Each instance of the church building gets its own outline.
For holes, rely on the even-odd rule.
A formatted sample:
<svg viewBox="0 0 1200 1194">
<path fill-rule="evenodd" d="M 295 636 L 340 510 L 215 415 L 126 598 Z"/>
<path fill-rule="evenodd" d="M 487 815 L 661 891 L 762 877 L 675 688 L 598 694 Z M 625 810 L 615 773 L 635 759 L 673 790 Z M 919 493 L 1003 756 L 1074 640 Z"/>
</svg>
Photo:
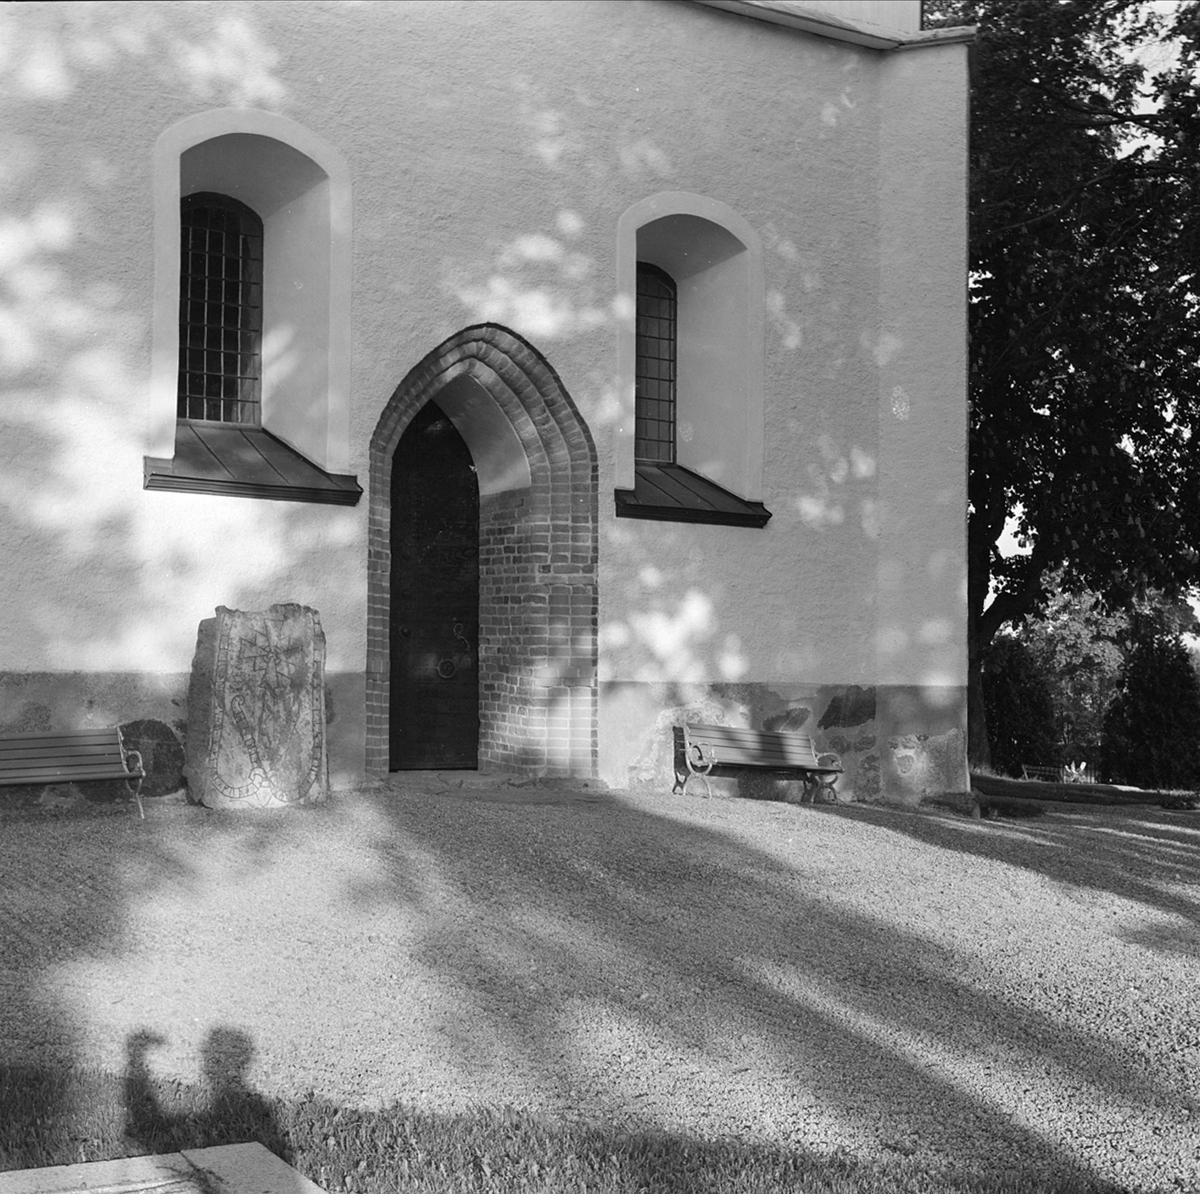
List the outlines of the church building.
<svg viewBox="0 0 1200 1194">
<path fill-rule="evenodd" d="M 967 29 L 922 31 L 919 0 L 413 0 L 373 3 L 278 0 L 186 5 L 150 0 L 132 4 L 20 3 L 0 14 L 0 670 L 0 732 L 158 721 L 184 740 L 198 627 L 220 607 L 250 611 L 291 604 L 315 610 L 325 642 L 325 734 L 335 790 L 411 769 L 564 777 L 671 789 L 675 728 L 688 721 L 803 732 L 843 758 L 838 798 L 909 800 L 966 787 L 966 513 Z"/>
</svg>

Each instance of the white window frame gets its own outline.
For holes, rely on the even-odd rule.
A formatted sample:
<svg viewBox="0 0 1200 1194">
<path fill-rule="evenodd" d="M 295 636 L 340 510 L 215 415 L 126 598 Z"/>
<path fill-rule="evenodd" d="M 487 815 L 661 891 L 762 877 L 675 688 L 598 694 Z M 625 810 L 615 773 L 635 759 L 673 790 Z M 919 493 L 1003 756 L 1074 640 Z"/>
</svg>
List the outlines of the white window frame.
<svg viewBox="0 0 1200 1194">
<path fill-rule="evenodd" d="M 687 192 L 663 192 L 637 202 L 618 221 L 617 278 L 619 305 L 617 368 L 622 407 L 616 430 L 615 456 L 617 489 L 633 490 L 635 479 L 636 277 L 638 260 L 656 265 L 675 279 L 678 295 L 678 376 L 676 396 L 676 461 L 745 500 L 760 502 L 763 497 L 764 432 L 765 288 L 761 239 L 745 218 L 718 200 Z"/>
<path fill-rule="evenodd" d="M 342 156 L 319 137 L 285 117 L 253 109 L 218 109 L 190 116 L 164 131 L 154 148 L 155 275 L 152 364 L 146 447 L 148 457 L 170 457 L 174 451 L 179 363 L 180 205 L 183 195 L 209 190 L 241 200 L 259 214 L 264 223 L 264 272 L 262 426 L 327 472 L 344 472 L 350 465 L 350 407 L 351 193 L 349 168 Z"/>
</svg>

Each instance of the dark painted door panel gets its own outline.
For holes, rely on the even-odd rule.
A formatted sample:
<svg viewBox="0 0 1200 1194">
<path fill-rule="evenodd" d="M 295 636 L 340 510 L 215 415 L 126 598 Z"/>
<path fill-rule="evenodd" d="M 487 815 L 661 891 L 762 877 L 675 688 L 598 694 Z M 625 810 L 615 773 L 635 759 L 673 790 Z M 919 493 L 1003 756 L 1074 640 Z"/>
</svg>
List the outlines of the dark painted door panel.
<svg viewBox="0 0 1200 1194">
<path fill-rule="evenodd" d="M 478 563 L 479 507 L 478 485 L 469 450 L 450 420 L 431 402 L 411 422 L 395 452 L 392 468 L 391 543 L 391 653 L 390 770 L 476 768 L 478 753 Z"/>
</svg>

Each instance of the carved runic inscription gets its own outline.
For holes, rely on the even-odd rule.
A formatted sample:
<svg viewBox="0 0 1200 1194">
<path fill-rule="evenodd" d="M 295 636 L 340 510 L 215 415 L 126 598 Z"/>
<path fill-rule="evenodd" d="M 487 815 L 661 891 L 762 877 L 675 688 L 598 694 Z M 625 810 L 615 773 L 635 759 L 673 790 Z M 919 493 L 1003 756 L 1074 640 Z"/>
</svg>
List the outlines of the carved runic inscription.
<svg viewBox="0 0 1200 1194">
<path fill-rule="evenodd" d="M 211 807 L 261 808 L 320 801 L 328 794 L 324 696 L 324 637 L 316 611 L 296 604 L 280 604 L 255 613 L 219 608 L 209 633 L 202 624 L 189 698 L 188 777 L 192 798 Z"/>
</svg>

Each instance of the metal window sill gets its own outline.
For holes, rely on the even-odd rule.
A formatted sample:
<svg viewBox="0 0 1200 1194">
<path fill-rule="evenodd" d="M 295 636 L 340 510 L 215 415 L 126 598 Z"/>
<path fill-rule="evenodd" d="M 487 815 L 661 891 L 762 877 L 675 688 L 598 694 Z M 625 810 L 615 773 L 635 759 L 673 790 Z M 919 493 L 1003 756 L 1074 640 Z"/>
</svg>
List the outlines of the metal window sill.
<svg viewBox="0 0 1200 1194">
<path fill-rule="evenodd" d="M 144 485 L 145 489 L 212 494 L 258 499 L 344 505 L 356 505 L 363 491 L 355 476 L 328 473 L 262 427 L 179 420 L 177 424 L 175 454 L 171 459 L 144 457 Z"/>
<path fill-rule="evenodd" d="M 757 527 L 763 528 L 772 515 L 763 504 L 741 498 L 713 482 L 678 464 L 638 462 L 635 466 L 635 488 L 615 490 L 616 516 L 649 520 Z"/>
</svg>

